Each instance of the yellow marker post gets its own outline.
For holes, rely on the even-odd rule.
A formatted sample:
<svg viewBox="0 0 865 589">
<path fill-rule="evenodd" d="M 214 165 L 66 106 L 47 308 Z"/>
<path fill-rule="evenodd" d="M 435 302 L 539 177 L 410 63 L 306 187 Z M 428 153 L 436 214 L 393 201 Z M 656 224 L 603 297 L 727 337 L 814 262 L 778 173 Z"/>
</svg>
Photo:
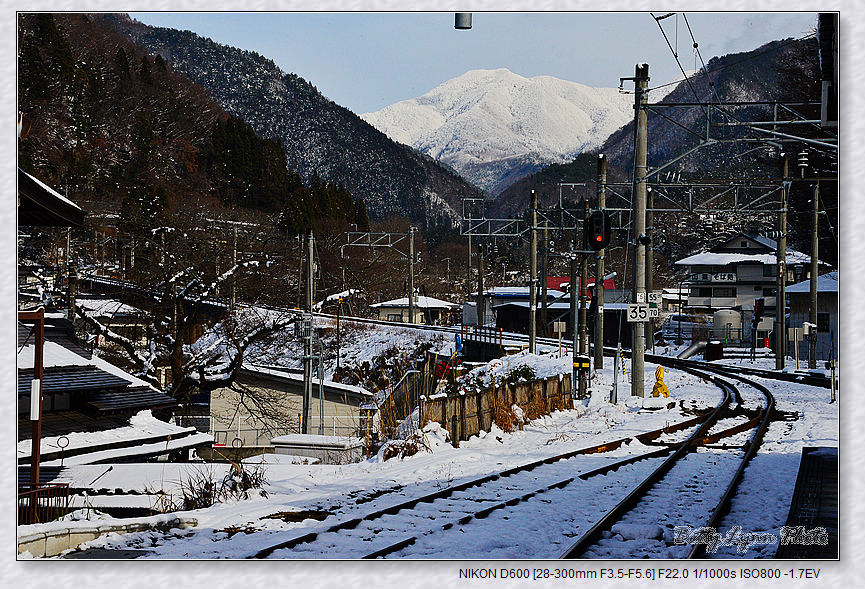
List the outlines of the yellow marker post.
<svg viewBox="0 0 865 589">
<path fill-rule="evenodd" d="M 669 390 L 667 386 L 663 381 L 664 377 L 664 370 L 662 366 L 658 366 L 655 373 L 656 381 L 653 388 L 652 393 L 653 397 L 658 397 L 662 395 L 666 398 L 670 397 L 669 396 Z"/>
</svg>

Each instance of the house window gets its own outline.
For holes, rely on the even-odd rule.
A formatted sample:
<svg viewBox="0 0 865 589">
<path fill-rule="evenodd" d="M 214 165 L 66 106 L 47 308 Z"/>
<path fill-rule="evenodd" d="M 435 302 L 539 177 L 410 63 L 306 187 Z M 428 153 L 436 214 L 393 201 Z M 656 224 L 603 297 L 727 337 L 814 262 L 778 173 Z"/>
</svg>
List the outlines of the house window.
<svg viewBox="0 0 865 589">
<path fill-rule="evenodd" d="M 700 288 L 696 289 L 697 293 L 696 293 L 698 297 L 711 297 L 712 295 L 712 289 L 710 288 Z"/>
<path fill-rule="evenodd" d="M 731 298 L 736 297 L 736 289 L 732 287 L 724 287 L 722 288 L 715 288 L 713 294 L 714 297 L 718 297 Z"/>
<path fill-rule="evenodd" d="M 748 241 L 744 240 L 742 240 L 741 243 L 741 247 L 743 248 L 747 248 L 748 246 Z"/>
<path fill-rule="evenodd" d="M 830 330 L 830 314 L 827 312 L 817 312 L 817 331 L 821 333 L 828 333 Z"/>
<path fill-rule="evenodd" d="M 777 274 L 776 265 L 769 264 L 765 264 L 763 267 L 763 277 L 773 277 Z"/>
<path fill-rule="evenodd" d="M 402 320 L 402 315 L 400 314 L 388 314 L 387 316 L 387 320 L 393 322 L 401 322 Z"/>
</svg>

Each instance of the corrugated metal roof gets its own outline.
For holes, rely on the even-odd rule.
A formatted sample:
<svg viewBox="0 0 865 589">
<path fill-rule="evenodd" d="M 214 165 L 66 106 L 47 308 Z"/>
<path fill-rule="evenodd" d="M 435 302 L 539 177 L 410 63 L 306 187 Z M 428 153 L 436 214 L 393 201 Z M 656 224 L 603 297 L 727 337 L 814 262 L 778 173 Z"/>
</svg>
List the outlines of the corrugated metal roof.
<svg viewBox="0 0 865 589">
<path fill-rule="evenodd" d="M 145 387 L 132 387 L 121 390 L 105 390 L 86 394 L 83 399 L 83 409 L 88 409 L 97 413 L 106 413 L 139 409 L 164 407 L 178 404 L 173 398 L 161 392 Z"/>
<path fill-rule="evenodd" d="M 102 370 L 92 365 L 47 367 L 43 371 L 42 395 L 51 394 L 70 393 L 90 390 L 127 388 L 132 382 Z M 29 397 L 31 384 L 35 373 L 32 368 L 18 370 L 18 397 L 25 396 Z"/>
</svg>

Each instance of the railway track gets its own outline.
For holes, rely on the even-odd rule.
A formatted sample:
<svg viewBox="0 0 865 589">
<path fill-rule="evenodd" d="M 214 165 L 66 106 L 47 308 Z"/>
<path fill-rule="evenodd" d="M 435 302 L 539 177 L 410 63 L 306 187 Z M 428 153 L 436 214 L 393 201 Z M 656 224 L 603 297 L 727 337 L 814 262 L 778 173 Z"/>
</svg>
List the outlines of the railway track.
<svg viewBox="0 0 865 589">
<path fill-rule="evenodd" d="M 705 555 L 706 543 L 688 543 L 688 530 L 717 527 L 726 514 L 748 462 L 756 454 L 774 411 L 774 399 L 768 388 L 743 376 L 726 374 L 722 369 L 715 369 L 725 374 L 725 378 L 715 377 L 714 381 L 732 394 L 736 388 L 727 378 L 733 378 L 760 392 L 766 400 L 758 415 L 744 423 L 714 434 L 696 432 L 624 499 L 611 509 L 562 554 L 561 558 L 609 558 L 631 550 L 625 544 L 644 543 L 647 556 L 654 555 L 661 558 L 698 558 Z M 750 430 L 751 435 L 741 448 L 711 448 L 707 446 L 728 434 L 737 435 Z M 717 487 L 718 480 L 728 481 L 725 486 Z M 684 531 L 677 540 L 677 528 Z M 659 511 L 658 505 L 664 505 L 668 509 Z M 677 509 L 684 505 L 690 506 L 686 510 Z"/>
<path fill-rule="evenodd" d="M 713 380 L 724 393 L 721 402 L 697 416 L 665 428 L 558 455 L 448 487 L 429 494 L 388 505 L 307 533 L 275 543 L 257 552 L 252 558 L 300 558 L 337 553 L 340 558 L 379 558 L 423 555 L 434 547 L 448 543 L 448 534 L 463 533 L 474 524 L 494 515 L 507 520 L 509 513 L 533 502 L 551 503 L 554 495 L 556 505 L 561 506 L 565 496 L 568 502 L 585 501 L 587 480 L 606 479 L 603 493 L 591 493 L 596 504 L 586 508 L 592 513 L 613 508 L 610 501 L 621 499 L 622 489 L 635 488 L 622 502 L 632 501 L 668 472 L 677 461 L 694 452 L 695 447 L 714 444 L 722 439 L 740 435 L 753 426 L 753 418 L 742 424 L 743 414 L 735 409 L 743 404 L 735 386 L 719 377 L 690 369 L 694 373 Z M 612 451 L 635 440 L 644 445 L 654 445 L 656 449 L 620 459 L 611 459 L 584 473 L 587 463 L 576 460 L 578 456 Z M 593 535 L 602 532 L 605 524 L 599 522 Z M 731 425 L 724 420 L 739 421 Z"/>
</svg>

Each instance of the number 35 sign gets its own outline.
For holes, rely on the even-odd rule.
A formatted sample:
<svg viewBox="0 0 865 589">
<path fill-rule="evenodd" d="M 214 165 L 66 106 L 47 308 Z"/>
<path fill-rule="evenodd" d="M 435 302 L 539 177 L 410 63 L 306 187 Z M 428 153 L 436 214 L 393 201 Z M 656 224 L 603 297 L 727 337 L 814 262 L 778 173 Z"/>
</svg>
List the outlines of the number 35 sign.
<svg viewBox="0 0 865 589">
<path fill-rule="evenodd" d="M 627 304 L 627 322 L 645 322 L 650 320 L 652 317 L 659 317 L 658 308 L 645 303 Z"/>
</svg>

